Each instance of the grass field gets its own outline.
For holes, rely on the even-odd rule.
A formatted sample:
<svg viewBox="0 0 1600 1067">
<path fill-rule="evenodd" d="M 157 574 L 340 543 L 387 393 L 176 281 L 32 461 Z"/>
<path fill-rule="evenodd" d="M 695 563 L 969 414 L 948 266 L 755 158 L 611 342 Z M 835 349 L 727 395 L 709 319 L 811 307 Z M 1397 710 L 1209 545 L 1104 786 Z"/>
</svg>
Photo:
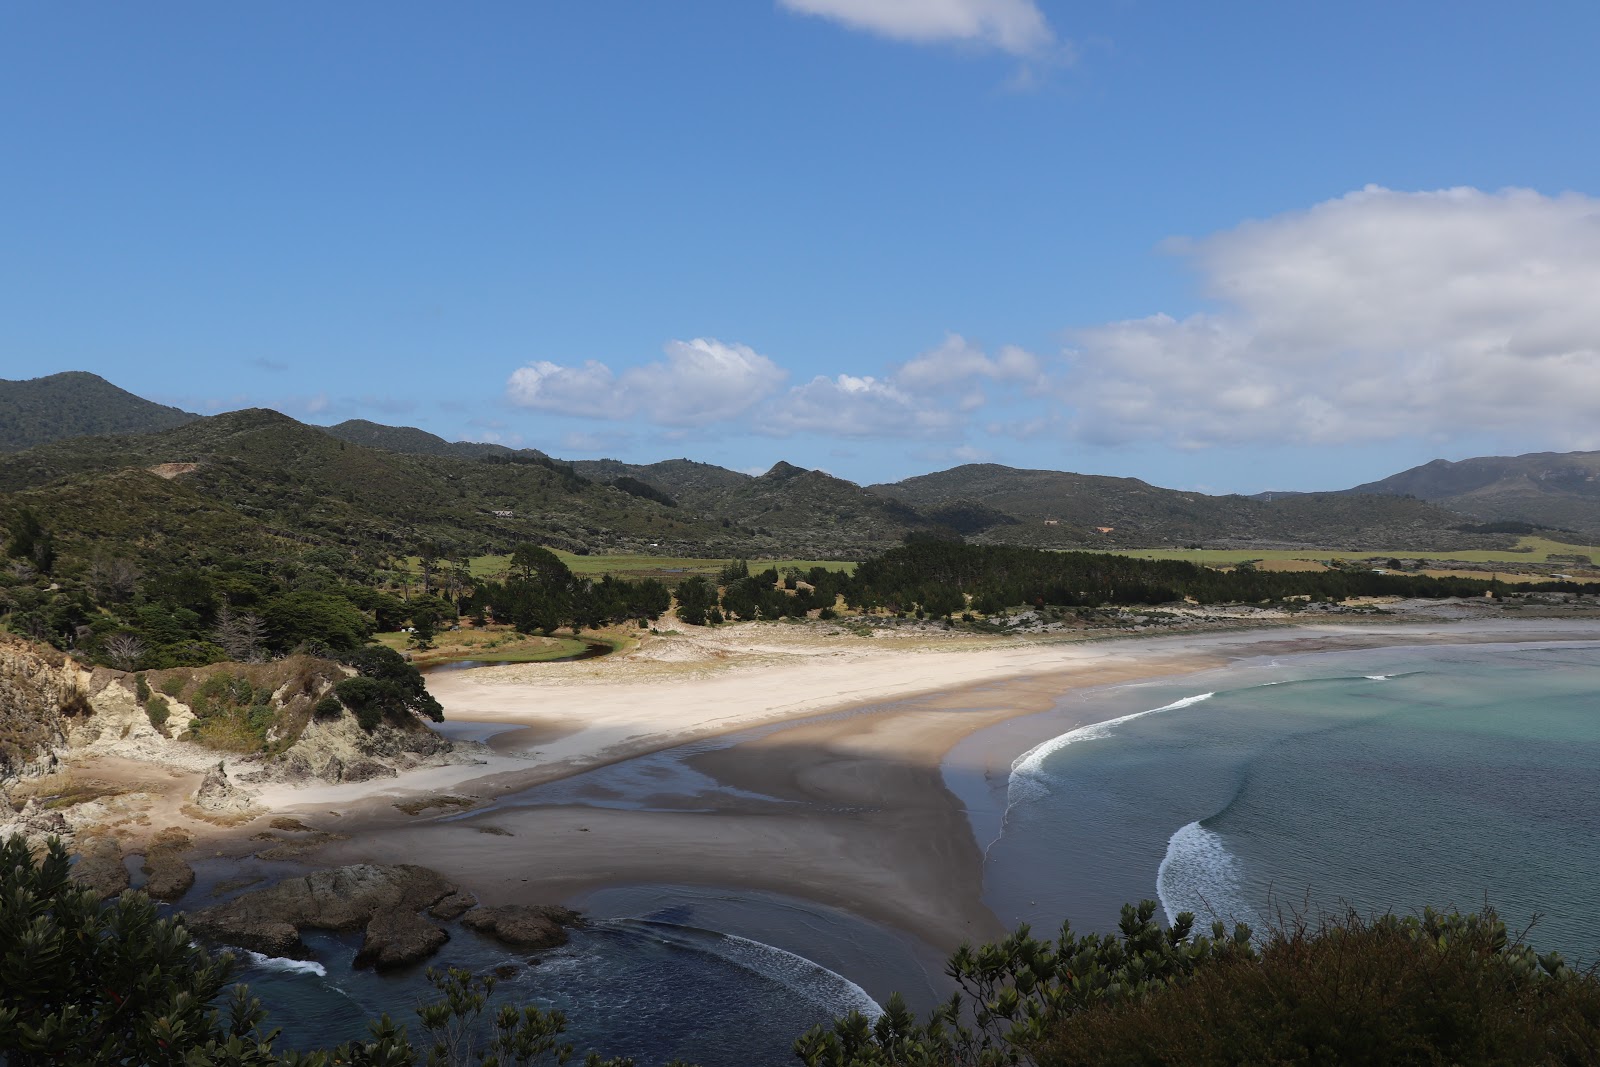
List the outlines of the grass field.
<svg viewBox="0 0 1600 1067">
<path fill-rule="evenodd" d="M 575 656 L 585 651 L 588 642 L 568 636 L 555 637 L 523 636 L 508 627 L 493 627 L 482 630 L 468 629 L 439 632 L 435 638 L 435 647 L 425 652 L 412 652 L 412 661 L 421 668 L 462 660 L 470 660 L 491 663 L 515 663 L 542 662 Z M 398 651 L 409 651 L 409 635 L 403 632 L 390 632 L 374 635 L 377 641 Z"/>
<path fill-rule="evenodd" d="M 1390 549 L 1309 548 L 1285 550 L 1261 550 L 1117 549 L 1103 551 L 1149 559 L 1174 559 L 1225 567 L 1245 561 L 1267 562 L 1324 561 L 1334 558 L 1361 560 L 1376 558 L 1420 558 L 1416 550 Z M 1516 547 L 1496 550 L 1464 550 L 1424 554 L 1427 558 L 1444 559 L 1469 563 L 1546 564 L 1551 554 L 1592 556 L 1600 554 L 1600 547 L 1592 545 L 1573 545 L 1530 536 L 1520 538 Z"/>
<path fill-rule="evenodd" d="M 1279 550 L 1251 549 L 1232 550 L 1119 548 L 1094 550 L 1149 559 L 1183 560 L 1222 568 L 1251 560 L 1267 570 L 1320 570 L 1332 559 L 1360 560 L 1419 559 L 1416 550 L 1392 549 L 1308 548 Z M 594 578 L 608 573 L 624 579 L 657 578 L 670 585 L 692 575 L 714 576 L 731 560 L 720 558 L 669 557 L 646 555 L 580 555 L 557 550 L 556 554 L 577 575 Z M 1495 550 L 1465 550 L 1426 554 L 1430 559 L 1465 563 L 1550 566 L 1549 555 L 1600 556 L 1600 546 L 1567 544 L 1539 537 L 1521 537 L 1515 547 Z M 816 566 L 853 573 L 856 563 L 844 561 L 777 559 L 748 560 L 753 572 L 773 565 L 781 572 L 787 568 L 806 570 Z M 503 554 L 475 557 L 469 562 L 472 576 L 482 578 L 500 578 L 508 572 L 510 557 Z M 1447 568 L 1430 568 L 1422 572 L 1435 576 L 1479 577 L 1481 572 Z M 413 556 L 407 561 L 414 573 L 418 569 L 419 561 Z M 1517 581 L 1529 579 L 1505 574 L 1502 580 Z M 1593 571 L 1578 565 L 1576 571 Z"/>
</svg>

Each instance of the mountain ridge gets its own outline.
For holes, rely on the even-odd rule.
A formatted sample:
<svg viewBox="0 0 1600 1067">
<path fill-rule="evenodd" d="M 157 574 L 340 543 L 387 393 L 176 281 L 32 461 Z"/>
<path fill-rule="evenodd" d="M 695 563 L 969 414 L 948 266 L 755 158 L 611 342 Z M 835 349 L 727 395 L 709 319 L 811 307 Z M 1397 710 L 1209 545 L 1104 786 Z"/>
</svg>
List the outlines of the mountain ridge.
<svg viewBox="0 0 1600 1067">
<path fill-rule="evenodd" d="M 868 487 L 782 460 L 758 476 L 684 458 L 640 465 L 607 458 L 564 463 L 539 451 L 483 442 L 452 442 L 422 429 L 353 419 L 328 427 L 305 424 L 274 410 L 257 408 L 203 418 L 171 409 L 180 424 L 163 429 L 65 438 L 0 454 L 0 493 L 39 493 L 138 466 L 266 524 L 280 536 L 417 538 L 484 548 L 519 538 L 545 540 L 560 547 L 839 558 L 859 557 L 919 534 L 1050 548 L 1176 546 L 1445 548 L 1483 546 L 1472 519 L 1527 521 L 1576 529 L 1600 528 L 1600 453 L 1549 453 L 1432 463 L 1348 490 L 1313 494 L 1212 495 L 1158 487 L 1140 479 L 973 463 Z M 48 394 L 81 387 L 91 397 L 107 390 L 146 403 L 93 375 L 71 372 L 33 381 L 54 383 Z M 114 495 L 129 497 L 126 477 Z"/>
<path fill-rule="evenodd" d="M 32 379 L 12 380 L 0 379 L 0 453 L 13 452 L 71 437 L 117 433 L 140 433 L 172 428 L 202 416 L 141 398 L 88 371 L 68 371 Z"/>
</svg>

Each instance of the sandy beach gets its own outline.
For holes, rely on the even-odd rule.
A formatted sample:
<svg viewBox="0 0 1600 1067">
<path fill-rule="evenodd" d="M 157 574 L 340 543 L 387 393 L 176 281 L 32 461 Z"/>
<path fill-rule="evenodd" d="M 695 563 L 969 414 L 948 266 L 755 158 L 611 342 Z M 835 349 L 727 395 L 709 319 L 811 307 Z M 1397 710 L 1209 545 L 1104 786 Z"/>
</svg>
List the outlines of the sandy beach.
<svg viewBox="0 0 1600 1067">
<path fill-rule="evenodd" d="M 484 764 L 431 769 L 377 783 L 271 791 L 264 799 L 272 808 L 343 836 L 308 855 L 307 863 L 419 862 L 450 873 L 489 902 L 558 901 L 604 885 L 654 883 L 761 889 L 817 901 L 899 928 L 940 951 L 1003 931 L 982 900 L 982 857 L 960 800 L 946 788 L 940 767 L 954 745 L 977 730 L 1052 708 L 1069 691 L 1186 674 L 1252 658 L 1399 645 L 1600 639 L 1600 625 L 1567 620 L 1320 625 L 1081 642 L 1002 643 L 962 637 L 948 642 L 875 642 L 771 625 L 721 628 L 698 640 L 668 638 L 628 654 L 583 663 L 509 666 L 432 674 L 428 682 L 452 722 L 504 727 Z M 967 755 L 976 774 L 1003 776 L 1022 749 L 1040 740 L 1014 737 L 1006 746 Z M 649 785 L 668 766 L 649 757 L 664 750 L 703 780 Z M 441 796 L 460 799 L 419 811 L 416 803 Z M 1077 726 L 1103 717 L 1087 701 Z"/>
</svg>

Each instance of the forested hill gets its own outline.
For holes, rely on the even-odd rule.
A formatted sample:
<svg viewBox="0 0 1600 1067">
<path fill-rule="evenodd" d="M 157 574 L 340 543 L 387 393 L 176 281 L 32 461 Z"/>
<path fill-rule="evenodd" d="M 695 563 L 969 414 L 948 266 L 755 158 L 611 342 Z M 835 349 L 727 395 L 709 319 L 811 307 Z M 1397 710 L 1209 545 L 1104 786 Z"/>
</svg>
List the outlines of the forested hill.
<svg viewBox="0 0 1600 1067">
<path fill-rule="evenodd" d="M 1578 531 L 1600 537 L 1600 452 L 1534 453 L 1511 457 L 1480 457 L 1454 462 L 1439 459 L 1380 480 L 1353 487 L 1349 493 L 1410 495 L 1486 521 L 1520 521 Z"/>
<path fill-rule="evenodd" d="M 140 398 L 89 372 L 71 371 L 38 378 L 18 381 L 0 380 L 0 452 L 18 451 L 49 442 L 83 435 L 141 433 L 177 427 L 201 416 Z"/>
<path fill-rule="evenodd" d="M 731 555 L 746 548 L 719 525 L 595 483 L 544 457 L 487 457 L 477 460 L 408 455 L 352 444 L 272 411 L 253 409 L 203 419 L 175 429 L 147 435 L 79 438 L 0 458 L 0 524 L 21 508 L 31 509 L 58 538 L 115 541 L 116 552 L 223 552 L 240 539 L 288 544 L 325 545 L 407 554 L 430 542 L 451 556 L 501 551 L 528 540 L 580 551 L 640 551 L 655 543 L 663 553 L 714 548 Z"/>
<path fill-rule="evenodd" d="M 512 545 L 532 542 L 575 551 L 733 557 L 857 558 L 898 544 L 907 532 L 932 526 L 900 505 L 867 494 L 851 483 L 785 465 L 758 479 L 736 474 L 739 492 L 710 514 L 660 498 L 644 487 L 593 482 L 566 465 L 533 451 L 491 453 L 472 459 L 411 454 L 354 444 L 270 410 L 248 408 L 153 434 L 74 438 L 0 458 L 0 527 L 23 508 L 30 509 L 61 540 L 117 542 L 117 551 L 142 554 L 222 552 L 276 542 L 412 553 L 429 543 L 451 557 L 509 551 Z"/>
<path fill-rule="evenodd" d="M 468 459 L 476 459 L 486 456 L 511 456 L 517 451 L 502 445 L 484 442 L 450 441 L 424 430 L 411 426 L 395 427 L 359 419 L 352 419 L 322 429 L 327 433 L 351 443 L 406 454 Z M 535 450 L 527 450 L 533 456 L 544 456 Z"/>
<path fill-rule="evenodd" d="M 1160 488 L 1136 479 L 1013 468 L 995 464 L 971 464 L 894 483 L 870 486 L 870 491 L 904 503 L 927 515 L 942 515 L 976 541 L 1053 547 L 1128 546 L 1198 543 L 1213 545 L 1386 545 L 1439 549 L 1489 543 L 1481 537 L 1458 532 L 1464 517 L 1439 506 L 1392 495 L 1308 494 L 1267 501 L 1239 496 L 1217 496 Z"/>
<path fill-rule="evenodd" d="M 1165 489 L 1134 479 L 974 464 L 867 488 L 829 474 L 781 462 L 757 475 L 681 458 L 641 466 L 608 459 L 564 463 L 538 451 L 480 442 L 453 442 L 418 428 L 351 420 L 327 428 L 307 426 L 275 412 L 253 409 L 204 419 L 142 400 L 91 374 L 73 372 L 25 382 L 0 382 L 0 453 L 0 493 L 26 494 L 92 525 L 98 500 L 116 499 L 132 511 L 108 526 L 143 518 L 182 537 L 185 514 L 210 529 L 255 524 L 258 536 L 338 543 L 431 541 L 458 551 L 481 551 L 531 539 L 563 548 L 701 556 L 863 558 L 916 533 L 1043 547 L 1302 547 L 1438 551 L 1505 546 L 1516 531 L 1471 529 L 1477 519 L 1508 519 L 1600 533 L 1600 452 L 1437 463 L 1347 492 L 1246 498 Z M 170 484 L 142 492 L 132 474 L 143 471 Z M 45 433 L 58 439 L 18 452 Z"/>
</svg>

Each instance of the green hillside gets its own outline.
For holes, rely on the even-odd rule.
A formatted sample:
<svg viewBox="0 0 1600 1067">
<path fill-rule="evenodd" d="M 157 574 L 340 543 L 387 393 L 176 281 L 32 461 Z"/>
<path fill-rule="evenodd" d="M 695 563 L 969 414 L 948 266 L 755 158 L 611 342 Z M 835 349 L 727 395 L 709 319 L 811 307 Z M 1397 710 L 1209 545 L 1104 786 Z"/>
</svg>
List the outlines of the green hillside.
<svg viewBox="0 0 1600 1067">
<path fill-rule="evenodd" d="M 732 542 L 720 526 L 591 482 L 542 457 L 512 463 L 499 457 L 471 460 L 407 455 L 351 444 L 272 411 L 253 409 L 201 420 L 156 434 L 75 439 L 0 458 L 0 492 L 13 495 L 2 503 L 33 507 L 63 541 L 93 537 L 97 531 L 130 523 L 172 521 L 176 498 L 176 516 L 194 518 L 197 537 L 218 508 L 250 524 L 259 534 L 310 543 L 396 550 L 434 541 L 451 553 L 482 554 L 530 541 L 583 551 L 635 551 L 653 544 L 665 551 Z M 128 484 L 151 486 L 149 494 L 128 496 Z"/>
<path fill-rule="evenodd" d="M 906 504 L 924 514 L 964 515 L 973 540 L 1045 547 L 1112 547 L 1199 544 L 1215 547 L 1311 545 L 1334 546 L 1389 545 L 1423 550 L 1481 547 L 1511 542 L 1507 535 L 1469 535 L 1458 532 L 1463 516 L 1425 502 L 1396 496 L 1332 494 L 1298 495 L 1267 501 L 1237 496 L 1217 496 L 1160 488 L 1139 480 L 1012 468 L 995 464 L 971 464 L 890 484 L 871 486 L 869 491 Z"/>
<path fill-rule="evenodd" d="M 1600 536 L 1600 452 L 1566 453 L 1535 453 L 1512 457 L 1479 457 L 1456 462 L 1436 460 L 1381 480 L 1357 486 L 1348 492 L 1410 495 L 1483 520 L 1520 521 Z"/>
<path fill-rule="evenodd" d="M 394 427 L 359 419 L 351 419 L 332 426 L 322 428 L 326 433 L 350 443 L 406 454 L 468 459 L 477 459 L 486 456 L 507 456 L 517 451 L 495 443 L 461 441 L 453 442 L 416 427 Z M 533 450 L 528 450 L 533 455 L 544 455 Z"/>
<path fill-rule="evenodd" d="M 176 427 L 201 416 L 145 400 L 89 372 L 72 371 L 21 381 L 0 380 L 0 452 L 11 452 L 62 439 L 95 434 L 143 433 Z"/>
</svg>

